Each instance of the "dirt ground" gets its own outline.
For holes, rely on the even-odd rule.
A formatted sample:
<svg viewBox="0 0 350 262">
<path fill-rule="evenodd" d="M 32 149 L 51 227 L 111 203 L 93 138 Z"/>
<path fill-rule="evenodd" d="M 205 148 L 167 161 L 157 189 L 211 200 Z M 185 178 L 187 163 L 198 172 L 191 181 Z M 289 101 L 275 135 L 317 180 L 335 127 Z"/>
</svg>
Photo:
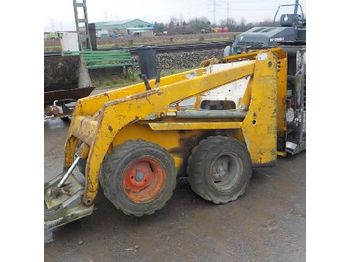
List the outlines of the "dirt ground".
<svg viewBox="0 0 350 262">
<path fill-rule="evenodd" d="M 193 193 L 185 179 L 179 180 L 177 187 L 172 198 L 163 209 L 150 216 L 139 218 L 129 217 L 118 211 L 101 193 L 97 199 L 94 213 L 90 216 L 57 229 L 54 233 L 54 242 L 45 245 L 45 261 L 211 261 L 305 261 L 306 202 L 305 197 L 306 184 L 305 179 L 305 152 L 296 156 L 278 159 L 276 167 L 259 169 L 254 170 L 253 177 L 245 195 L 236 201 L 223 205 L 215 205 L 205 201 Z M 49 180 L 62 170 L 64 142 L 67 129 L 67 125 L 60 120 L 50 120 L 45 122 L 45 181 Z"/>
</svg>

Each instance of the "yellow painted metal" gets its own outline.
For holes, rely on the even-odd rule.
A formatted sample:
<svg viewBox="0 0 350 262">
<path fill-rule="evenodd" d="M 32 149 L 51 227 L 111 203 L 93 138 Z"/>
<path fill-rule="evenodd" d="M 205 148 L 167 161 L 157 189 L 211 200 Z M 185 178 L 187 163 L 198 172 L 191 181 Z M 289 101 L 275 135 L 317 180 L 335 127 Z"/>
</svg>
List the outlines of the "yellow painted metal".
<svg viewBox="0 0 350 262">
<path fill-rule="evenodd" d="M 272 48 L 267 50 L 271 52 L 276 56 L 277 60 L 277 133 L 278 137 L 285 139 L 286 136 L 287 126 L 285 118 L 286 112 L 286 107 L 287 85 L 287 53 L 280 48 Z M 261 50 L 251 52 L 229 56 L 224 58 L 222 62 L 232 62 L 244 60 L 248 60 L 255 59 Z M 250 101 L 251 97 L 251 87 L 254 79 L 252 78 L 240 102 L 239 108 L 243 109 L 248 108 Z"/>
<path fill-rule="evenodd" d="M 145 92 L 145 86 L 141 84 L 126 87 L 79 100 L 71 122 L 66 143 L 65 156 L 65 166 L 68 167 L 72 163 L 78 138 L 90 146 L 85 173 L 86 181 L 84 196 L 84 203 L 88 205 L 92 204 L 98 191 L 98 179 L 102 162 L 108 150 L 130 139 L 142 139 L 159 144 L 170 152 L 178 168 L 181 166 L 190 149 L 199 138 L 212 134 L 217 129 L 238 136 L 242 140 L 242 134 L 247 145 L 253 164 L 265 164 L 274 161 L 276 157 L 277 72 L 277 61 L 272 52 L 265 51 L 258 55 L 258 59 L 237 67 L 209 74 L 202 68 L 162 78 L 158 88 L 154 88 L 154 81 L 150 81 L 152 89 Z M 248 113 L 243 122 L 224 122 L 216 120 L 201 120 L 189 122 L 174 118 L 167 117 L 168 113 L 175 109 L 169 110 L 169 105 L 250 75 L 253 75 L 251 86 L 251 96 Z"/>
<path fill-rule="evenodd" d="M 259 49 L 261 50 L 252 51 L 247 53 L 237 54 L 235 54 L 230 56 L 224 57 L 223 60 L 225 62 L 231 62 L 244 60 L 249 59 L 255 59 L 258 54 L 264 51 L 264 50 Z M 265 50 L 273 53 L 273 54 L 277 56 L 278 59 L 283 58 L 286 56 L 286 52 L 283 49 L 279 48 L 271 48 Z"/>
<path fill-rule="evenodd" d="M 277 151 L 277 155 L 279 156 L 286 157 L 287 156 L 287 152 L 281 151 Z"/>
<path fill-rule="evenodd" d="M 277 66 L 278 89 L 277 90 L 277 110 L 278 114 L 277 119 L 277 131 L 278 136 L 282 137 L 286 137 L 287 126 L 285 117 L 286 113 L 286 109 L 287 89 L 287 55 L 288 54 L 284 53 L 284 56 L 280 55 Z"/>
<path fill-rule="evenodd" d="M 277 109 L 278 113 L 277 122 L 277 133 L 279 137 L 285 138 L 286 134 L 287 127 L 285 118 L 286 110 L 287 81 L 287 53 L 283 49 L 279 48 L 271 48 L 267 50 L 272 53 L 277 59 L 277 77 L 278 81 L 277 94 Z M 259 50 L 257 51 L 252 51 L 247 53 L 237 54 L 226 57 L 221 60 L 225 63 L 247 60 L 255 60 L 257 55 L 263 51 Z M 254 76 L 252 76 L 243 96 L 241 99 L 237 108 L 242 109 L 247 109 L 251 100 L 251 88 L 253 84 L 254 80 Z M 198 96 L 196 100 L 195 108 L 199 108 L 202 100 L 202 96 Z M 203 64 L 211 60 L 205 60 Z"/>
<path fill-rule="evenodd" d="M 247 110 L 249 107 L 250 102 L 251 98 L 251 92 L 254 80 L 254 76 L 252 76 L 243 95 L 244 96 L 240 99 L 239 104 L 237 108 L 241 110 Z"/>
<path fill-rule="evenodd" d="M 90 150 L 90 146 L 88 144 L 84 143 L 82 143 L 79 147 L 77 151 L 77 153 L 80 157 L 82 159 L 86 159 L 88 156 Z"/>
<path fill-rule="evenodd" d="M 96 134 L 99 122 L 94 118 L 90 117 L 78 116 L 75 119 L 71 124 L 73 128 L 71 129 L 72 131 L 72 135 L 78 138 L 89 145 L 93 144 L 95 134 Z"/>
<path fill-rule="evenodd" d="M 180 126 L 177 126 L 177 122 L 171 122 L 168 118 L 165 123 L 159 122 L 142 121 L 128 125 L 120 130 L 114 138 L 112 148 L 122 144 L 128 140 L 134 140 L 141 139 L 158 144 L 167 149 L 173 158 L 177 169 L 180 170 L 184 161 L 189 155 L 193 147 L 199 142 L 202 137 L 206 137 L 213 134 L 214 129 L 217 130 L 227 131 L 227 135 L 230 135 L 242 141 L 242 137 L 236 137 L 235 130 L 240 130 L 241 122 L 214 122 L 218 124 L 215 129 L 215 124 L 210 122 L 205 123 L 203 122 L 188 122 L 188 124 L 193 124 L 192 128 L 186 129 Z M 207 129 L 204 129 L 199 125 L 206 125 Z M 168 126 L 168 129 L 164 129 L 164 125 Z M 179 122 L 181 126 L 184 122 Z"/>
<path fill-rule="evenodd" d="M 161 145 L 164 148 L 170 153 L 174 160 L 176 168 L 179 170 L 187 156 L 190 152 L 192 148 L 191 144 L 195 145 L 195 141 L 199 138 L 205 134 L 206 130 L 171 130 L 161 130 L 163 131 L 152 130 L 148 123 L 141 124 L 137 123 L 129 125 L 120 130 L 113 140 L 113 147 L 123 144 L 126 140 L 135 140 L 140 139 Z"/>
<path fill-rule="evenodd" d="M 199 109 L 202 101 L 202 96 L 198 95 L 200 96 L 197 96 L 193 107 L 196 109 Z"/>
<path fill-rule="evenodd" d="M 68 134 L 65 145 L 65 156 L 64 167 L 65 169 L 69 168 L 72 164 L 74 160 L 74 157 L 78 140 L 77 138 L 73 136 L 68 132 Z"/>
<path fill-rule="evenodd" d="M 250 154 L 252 162 L 256 165 L 263 165 L 273 162 L 277 156 L 277 61 L 271 51 L 266 53 L 259 53 L 256 60 L 256 69 L 252 81 L 251 99 L 248 112 L 244 120 L 243 121 L 242 128 L 248 150 Z"/>
<path fill-rule="evenodd" d="M 277 120 L 277 133 L 279 137 L 285 137 L 287 128 L 285 119 L 286 109 L 287 82 L 287 53 L 283 49 L 279 48 L 272 48 L 267 50 L 271 52 L 276 56 L 277 60 L 277 77 L 278 81 L 277 94 L 277 109 L 278 113 Z M 223 62 L 233 62 L 238 61 L 255 59 L 258 54 L 261 53 L 261 49 L 257 51 L 249 52 L 247 53 L 237 54 L 223 58 Z M 239 108 L 247 108 L 249 105 L 251 92 L 251 88 L 253 80 L 252 78 L 249 84 L 241 101 L 240 102 Z"/>
<path fill-rule="evenodd" d="M 87 115 L 92 116 L 101 109 L 106 102 L 112 101 L 132 95 L 139 93 L 145 92 L 145 86 L 143 82 L 138 84 L 132 85 L 120 88 L 93 96 L 87 97 L 79 100 L 76 107 L 75 111 L 76 115 Z M 190 70 L 180 73 L 164 77 L 161 78 L 161 82 L 159 87 L 170 85 L 177 82 L 189 79 L 193 77 L 199 76 L 205 73 L 205 68 L 200 68 L 198 69 Z M 154 79 L 149 81 L 151 88 L 154 88 L 155 81 Z"/>
</svg>

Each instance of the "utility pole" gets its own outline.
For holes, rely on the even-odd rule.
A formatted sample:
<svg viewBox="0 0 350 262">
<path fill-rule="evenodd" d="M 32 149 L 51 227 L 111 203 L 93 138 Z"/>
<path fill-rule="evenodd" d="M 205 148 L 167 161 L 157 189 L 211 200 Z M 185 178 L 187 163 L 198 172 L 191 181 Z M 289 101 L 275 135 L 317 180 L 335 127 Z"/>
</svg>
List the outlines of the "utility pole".
<svg viewBox="0 0 350 262">
<path fill-rule="evenodd" d="M 216 0 L 213 0 L 213 24 L 216 25 Z"/>
<path fill-rule="evenodd" d="M 81 50 L 88 49 L 92 50 L 91 40 L 88 23 L 88 19 L 87 10 L 86 0 L 80 0 L 82 1 L 74 0 L 73 1 L 74 12 L 75 18 L 76 30 L 78 37 L 79 45 L 79 49 Z M 79 17 L 79 10 L 83 12 L 83 18 Z M 81 28 L 80 26 L 81 24 L 85 25 Z"/>
<path fill-rule="evenodd" d="M 227 21 L 226 22 L 228 26 L 229 20 L 229 0 L 227 0 L 226 13 L 227 17 Z"/>
<path fill-rule="evenodd" d="M 297 0 L 295 1 L 294 14 L 296 15 L 298 11 L 299 4 L 299 0 Z"/>
</svg>

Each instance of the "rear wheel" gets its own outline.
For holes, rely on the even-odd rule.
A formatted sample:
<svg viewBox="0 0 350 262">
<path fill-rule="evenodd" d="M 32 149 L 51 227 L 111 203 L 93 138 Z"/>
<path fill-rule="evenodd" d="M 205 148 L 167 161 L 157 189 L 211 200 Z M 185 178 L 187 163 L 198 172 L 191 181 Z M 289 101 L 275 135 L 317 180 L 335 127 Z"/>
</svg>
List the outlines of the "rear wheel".
<svg viewBox="0 0 350 262">
<path fill-rule="evenodd" d="M 163 207 L 170 198 L 176 185 L 176 171 L 173 159 L 165 149 L 155 144 L 141 140 L 137 140 L 126 142 L 122 145 L 114 149 L 112 153 L 107 156 L 102 167 L 102 172 L 100 178 L 100 183 L 107 198 L 119 209 L 123 211 L 127 215 L 131 214 L 137 216 L 148 215 Z"/>
<path fill-rule="evenodd" d="M 250 156 L 245 146 L 236 139 L 223 136 L 213 136 L 203 140 L 192 150 L 187 170 L 189 183 L 193 191 L 206 200 L 210 201 L 217 204 L 226 203 L 236 199 L 244 193 L 252 173 L 252 168 Z"/>
</svg>

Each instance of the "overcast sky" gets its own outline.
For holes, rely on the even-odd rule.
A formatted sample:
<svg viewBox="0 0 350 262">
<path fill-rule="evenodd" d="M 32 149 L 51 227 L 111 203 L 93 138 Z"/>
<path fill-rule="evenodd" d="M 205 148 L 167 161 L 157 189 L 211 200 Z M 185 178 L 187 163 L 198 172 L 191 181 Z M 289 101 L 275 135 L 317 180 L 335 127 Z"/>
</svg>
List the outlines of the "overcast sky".
<svg viewBox="0 0 350 262">
<path fill-rule="evenodd" d="M 140 0 L 87 0 L 87 4 L 89 23 L 94 22 L 110 20 L 118 20 L 138 18 L 152 23 L 156 21 L 159 22 L 168 22 L 171 16 L 187 20 L 193 17 L 198 17 L 205 16 L 211 21 L 213 21 L 213 4 L 214 0 L 148 0 L 144 1 Z M 294 0 L 215 0 L 216 4 L 216 21 L 218 22 L 227 17 L 227 9 L 229 17 L 233 17 L 236 21 L 240 21 L 243 16 L 249 22 L 261 21 L 265 19 L 272 19 L 279 4 L 287 4 L 294 3 Z M 69 30 L 75 30 L 74 19 L 73 0 L 44 0 L 44 26 L 45 31 Z M 306 0 L 299 0 L 306 13 Z"/>
</svg>

